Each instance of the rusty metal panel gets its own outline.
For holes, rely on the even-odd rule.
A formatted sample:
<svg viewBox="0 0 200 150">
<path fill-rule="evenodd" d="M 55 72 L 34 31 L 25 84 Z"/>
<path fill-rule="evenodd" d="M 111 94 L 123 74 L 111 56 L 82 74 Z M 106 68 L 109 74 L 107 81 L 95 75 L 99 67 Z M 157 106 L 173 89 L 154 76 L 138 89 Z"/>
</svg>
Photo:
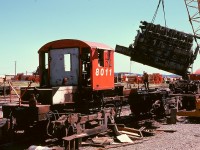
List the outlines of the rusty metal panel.
<svg viewBox="0 0 200 150">
<path fill-rule="evenodd" d="M 140 27 L 140 31 L 139 29 L 137 35 L 135 38 L 134 43 L 129 46 L 129 48 L 117 45 L 115 51 L 117 52 L 131 57 L 131 60 L 147 65 L 166 71 L 183 76 L 187 74 L 188 70 L 193 62 L 196 58 L 197 53 L 193 53 L 192 47 L 193 45 L 193 35 L 182 32 L 172 29 L 150 23 L 144 21 Z"/>
<path fill-rule="evenodd" d="M 74 95 L 77 91 L 77 86 L 65 86 L 61 87 L 58 87 L 60 88 L 54 87 L 52 88 L 53 96 L 53 102 L 51 103 L 56 104 L 70 103 L 74 102 Z"/>
<path fill-rule="evenodd" d="M 50 110 L 50 105 L 36 105 L 36 107 L 29 107 L 29 105 L 27 104 L 23 104 L 20 106 L 17 104 L 6 104 L 2 106 L 3 112 L 3 117 L 5 118 L 9 118 L 12 111 L 12 115 L 18 120 L 16 121 L 21 121 L 20 124 L 25 124 L 31 121 L 39 121 L 46 120 L 46 112 L 47 114 Z"/>
<path fill-rule="evenodd" d="M 32 87 L 28 88 L 27 89 L 22 87 L 21 89 L 20 87 L 20 92 L 22 97 L 22 101 L 28 102 L 31 96 L 31 94 L 33 94 L 37 95 L 37 99 L 38 103 L 45 104 L 45 105 L 47 104 L 52 105 L 53 103 L 53 99 L 52 101 L 53 94 L 51 93 L 53 93 L 51 88 L 36 88 Z"/>
<path fill-rule="evenodd" d="M 78 85 L 79 69 L 79 49 L 77 48 L 67 48 L 63 49 L 54 49 L 50 50 L 50 82 L 51 86 L 71 85 Z"/>
<path fill-rule="evenodd" d="M 38 103 L 45 104 L 53 105 L 58 104 L 73 103 L 74 101 L 74 95 L 76 94 L 77 90 L 77 86 L 62 86 L 62 87 L 44 88 L 32 88 L 32 87 L 27 89 L 23 88 L 21 88 L 21 93 L 24 93 L 22 97 L 22 101 L 29 101 L 31 94 L 35 94 L 37 97 L 37 99 Z"/>
</svg>

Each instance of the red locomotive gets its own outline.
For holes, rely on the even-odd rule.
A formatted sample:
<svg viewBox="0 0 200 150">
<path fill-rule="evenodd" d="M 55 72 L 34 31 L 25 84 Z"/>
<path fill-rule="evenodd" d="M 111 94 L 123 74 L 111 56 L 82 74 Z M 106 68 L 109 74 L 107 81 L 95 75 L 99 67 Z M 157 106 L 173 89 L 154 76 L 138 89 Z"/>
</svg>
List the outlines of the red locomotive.
<svg viewBox="0 0 200 150">
<path fill-rule="evenodd" d="M 90 108 L 96 106 L 100 107 L 101 106 L 112 97 L 112 100 L 116 99 L 116 95 L 121 96 L 123 95 L 123 86 L 114 86 L 114 50 L 110 47 L 104 44 L 92 42 L 88 42 L 77 40 L 73 40 L 68 39 L 64 40 L 60 40 L 51 42 L 46 44 L 39 49 L 39 60 L 40 84 L 40 88 L 36 90 L 39 92 L 38 101 L 43 104 L 51 104 L 49 105 L 64 104 L 75 105 L 75 108 L 80 109 L 82 105 L 83 112 L 87 111 Z M 47 93 L 43 96 L 44 91 Z M 47 95 L 51 95 L 51 96 L 47 98 Z M 23 99 L 27 99 L 24 95 Z"/>
<path fill-rule="evenodd" d="M 114 50 L 110 47 L 104 44 L 70 39 L 64 39 L 50 42 L 41 47 L 38 52 L 39 54 L 39 65 L 40 87 L 21 88 L 21 99 L 18 104 L 7 104 L 3 105 L 3 117 L 10 119 L 11 126 L 13 130 L 29 130 L 31 126 L 31 131 L 38 131 L 40 132 L 45 131 L 46 126 L 53 122 L 55 128 L 47 129 L 51 133 L 57 133 L 56 137 L 63 137 L 85 132 L 89 134 L 96 133 L 97 128 L 102 131 L 106 129 L 108 118 L 114 114 L 114 110 L 109 107 L 106 111 L 101 109 L 112 105 L 112 106 L 116 107 L 128 99 L 123 96 L 123 86 L 114 84 Z M 62 130 L 57 131 L 58 128 L 65 129 L 64 135 L 60 136 L 61 132 L 63 134 Z M 58 117 L 65 114 L 65 117 Z M 67 113 L 72 112 L 67 115 Z"/>
</svg>

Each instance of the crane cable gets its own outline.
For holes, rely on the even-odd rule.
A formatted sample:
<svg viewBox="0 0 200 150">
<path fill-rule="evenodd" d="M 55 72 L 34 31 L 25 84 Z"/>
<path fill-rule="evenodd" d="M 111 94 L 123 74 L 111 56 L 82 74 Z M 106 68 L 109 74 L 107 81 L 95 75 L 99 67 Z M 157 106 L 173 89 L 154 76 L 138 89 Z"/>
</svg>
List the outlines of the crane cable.
<svg viewBox="0 0 200 150">
<path fill-rule="evenodd" d="M 165 11 L 164 0 L 162 0 L 163 13 L 164 15 L 165 27 L 167 26 L 166 23 L 166 18 Z"/>
<path fill-rule="evenodd" d="M 153 17 L 151 22 L 154 23 L 158 10 L 161 2 L 161 0 L 159 0 L 156 10 Z"/>
<path fill-rule="evenodd" d="M 159 0 L 156 10 L 152 19 L 151 23 L 154 23 L 155 19 L 157 15 L 160 4 L 162 2 L 163 13 L 164 15 L 165 27 L 167 26 L 166 23 L 166 18 L 165 11 L 164 0 Z"/>
</svg>

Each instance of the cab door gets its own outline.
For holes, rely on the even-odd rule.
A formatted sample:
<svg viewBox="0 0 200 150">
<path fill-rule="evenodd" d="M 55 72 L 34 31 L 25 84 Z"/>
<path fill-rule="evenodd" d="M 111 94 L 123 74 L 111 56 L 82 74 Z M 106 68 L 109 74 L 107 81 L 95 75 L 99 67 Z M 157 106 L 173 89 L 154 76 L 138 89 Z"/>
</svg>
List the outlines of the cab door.
<svg viewBox="0 0 200 150">
<path fill-rule="evenodd" d="M 79 49 L 77 48 L 67 48 L 63 49 L 54 49 L 50 50 L 50 82 L 51 86 L 53 86 L 78 85 L 79 67 Z"/>
</svg>

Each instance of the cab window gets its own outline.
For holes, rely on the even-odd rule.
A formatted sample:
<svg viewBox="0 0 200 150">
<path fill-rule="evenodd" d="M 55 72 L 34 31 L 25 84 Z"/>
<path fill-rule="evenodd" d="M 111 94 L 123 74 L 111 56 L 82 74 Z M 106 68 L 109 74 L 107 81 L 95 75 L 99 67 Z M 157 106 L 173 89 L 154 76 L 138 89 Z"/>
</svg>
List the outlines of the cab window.
<svg viewBox="0 0 200 150">
<path fill-rule="evenodd" d="M 104 67 L 104 50 L 100 49 L 98 49 L 98 65 L 102 67 Z"/>
</svg>

